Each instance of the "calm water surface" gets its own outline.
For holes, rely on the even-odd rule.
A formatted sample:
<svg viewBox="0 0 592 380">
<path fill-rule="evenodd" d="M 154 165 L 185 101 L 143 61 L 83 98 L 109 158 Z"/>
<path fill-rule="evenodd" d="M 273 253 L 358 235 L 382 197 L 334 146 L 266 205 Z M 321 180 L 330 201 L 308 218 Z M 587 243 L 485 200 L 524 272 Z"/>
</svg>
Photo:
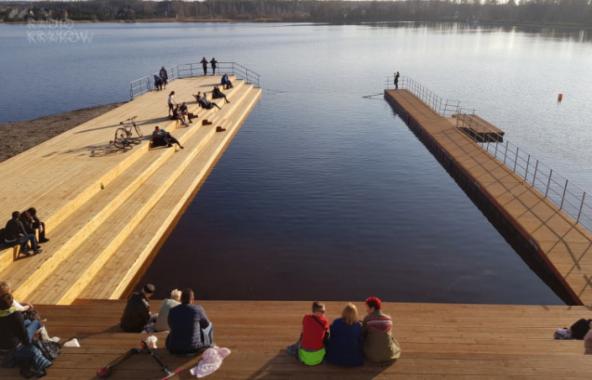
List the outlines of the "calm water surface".
<svg viewBox="0 0 592 380">
<path fill-rule="evenodd" d="M 262 74 L 263 98 L 180 221 L 143 279 L 157 282 L 163 296 L 170 287 L 194 286 L 202 298 L 229 299 L 359 299 L 373 293 L 394 301 L 492 302 L 503 303 L 558 303 L 562 302 L 526 265 L 381 98 L 363 98 L 381 92 L 385 76 L 396 69 L 424 83 L 443 96 L 461 100 L 507 131 L 508 137 L 578 183 L 592 189 L 590 138 L 592 79 L 592 45 L 576 33 L 556 35 L 499 30 L 420 27 L 210 24 L 75 25 L 72 29 L 92 37 L 89 43 L 28 43 L 26 26 L 0 26 L 0 63 L 3 87 L 0 97 L 0 121 L 21 119 L 126 99 L 129 80 L 166 65 L 197 60 L 204 55 L 241 62 Z M 558 91 L 566 95 L 560 107 L 555 101 Z"/>
</svg>

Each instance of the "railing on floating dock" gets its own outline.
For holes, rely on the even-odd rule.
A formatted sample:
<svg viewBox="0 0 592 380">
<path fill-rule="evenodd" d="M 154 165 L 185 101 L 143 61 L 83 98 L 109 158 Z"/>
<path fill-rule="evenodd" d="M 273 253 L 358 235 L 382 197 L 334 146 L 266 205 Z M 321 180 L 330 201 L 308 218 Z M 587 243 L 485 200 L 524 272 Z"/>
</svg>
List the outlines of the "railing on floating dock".
<svg viewBox="0 0 592 380">
<path fill-rule="evenodd" d="M 260 89 L 260 74 L 236 62 L 218 62 L 216 69 L 218 75 L 225 73 L 238 79 L 243 80 L 248 84 L 251 84 Z M 166 67 L 169 82 L 173 81 L 180 78 L 189 78 L 203 75 L 202 63 L 186 63 L 172 66 Z M 154 77 L 160 75 L 157 71 L 155 73 L 130 81 L 130 100 L 149 91 L 155 90 Z"/>
<path fill-rule="evenodd" d="M 539 160 L 526 150 L 506 139 L 504 144 L 498 144 L 504 141 L 505 134 L 501 131 L 490 130 L 491 137 L 486 138 L 475 132 L 478 117 L 474 108 L 464 108 L 458 100 L 444 99 L 420 83 L 408 77 L 400 77 L 399 88 L 409 91 L 428 105 L 441 116 L 454 118 L 456 126 L 468 134 L 477 142 L 479 146 L 539 191 L 559 208 L 592 233 L 592 196 L 582 188 Z M 386 78 L 386 89 L 394 89 L 394 75 Z"/>
<path fill-rule="evenodd" d="M 569 304 L 592 304 L 592 209 L 586 192 L 569 181 L 522 149 L 508 141 L 501 133 L 496 135 L 495 129 L 489 128 L 486 135 L 475 132 L 479 129 L 472 125 L 475 121 L 490 124 L 476 115 L 474 110 L 466 110 L 457 100 L 446 100 L 412 79 L 400 77 L 398 90 L 393 89 L 393 77 L 388 77 L 386 85 L 385 98 L 412 130 L 515 249 L 535 271 L 544 280 Z"/>
</svg>

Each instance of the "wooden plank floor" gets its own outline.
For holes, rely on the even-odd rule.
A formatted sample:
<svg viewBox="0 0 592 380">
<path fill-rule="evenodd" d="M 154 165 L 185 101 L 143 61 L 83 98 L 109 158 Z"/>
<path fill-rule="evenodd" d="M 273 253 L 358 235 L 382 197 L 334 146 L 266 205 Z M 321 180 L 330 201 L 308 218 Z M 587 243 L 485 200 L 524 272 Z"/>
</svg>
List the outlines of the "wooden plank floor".
<svg viewBox="0 0 592 380">
<path fill-rule="evenodd" d="M 141 115 L 139 124 L 147 135 L 156 124 L 166 127 L 185 146 L 185 150 L 160 148 L 148 150 L 148 140 L 125 153 L 113 153 L 102 156 L 92 155 L 88 149 L 78 155 L 66 155 L 58 160 L 42 160 L 37 162 L 29 157 L 43 157 L 47 149 L 43 144 L 24 153 L 0 164 L 6 173 L 16 172 L 13 167 L 27 167 L 27 163 L 42 172 L 44 167 L 47 183 L 52 181 L 51 173 L 62 170 L 67 178 L 60 186 L 60 192 L 68 192 L 69 196 L 57 197 L 44 190 L 27 190 L 21 194 L 9 184 L 8 189 L 15 198 L 20 196 L 17 205 L 37 197 L 34 204 L 46 220 L 53 221 L 58 225 L 48 225 L 51 241 L 45 245 L 43 254 L 21 259 L 15 262 L 5 261 L 0 266 L 0 278 L 11 283 L 17 297 L 37 303 L 54 304 L 69 304 L 85 289 L 89 297 L 100 297 L 89 284 L 103 267 L 113 267 L 112 262 L 120 252 L 125 252 L 136 262 L 125 267 L 118 266 L 106 277 L 115 283 L 114 289 L 124 289 L 134 277 L 190 199 L 256 104 L 261 94 L 261 90 L 239 80 L 234 81 L 236 87 L 226 92 L 231 103 L 225 105 L 222 99 L 216 101 L 223 109 L 199 110 L 191 95 L 199 91 L 209 90 L 220 79 L 199 77 L 173 81 L 166 92 L 148 93 L 110 112 L 110 117 L 101 116 L 74 129 L 72 134 L 63 134 L 51 140 L 50 146 L 59 145 L 60 141 L 72 151 L 74 146 L 87 147 L 89 134 L 95 135 L 95 140 L 102 141 L 111 138 L 118 121 L 125 118 L 120 108 L 125 107 L 127 115 Z M 201 116 L 189 127 L 185 128 L 163 117 L 167 112 L 166 97 L 170 89 L 175 89 L 177 102 L 187 101 L 190 111 Z M 87 169 L 92 175 L 78 176 L 74 171 Z M 226 127 L 226 132 L 216 133 L 216 126 Z M 200 123 L 205 119 L 212 121 L 212 125 L 204 126 Z M 5 249 L 4 258 L 12 253 Z M 45 279 L 52 278 L 49 288 Z M 159 215 L 155 210 L 165 208 Z M 42 286 L 45 291 L 35 291 Z"/>
<path fill-rule="evenodd" d="M 441 116 L 407 90 L 389 90 L 384 94 L 401 107 L 419 124 L 423 131 L 433 138 L 442 150 L 478 184 L 481 189 L 508 218 L 510 223 L 515 224 L 528 235 L 530 240 L 538 246 L 538 251 L 544 255 L 564 283 L 572 292 L 575 298 L 583 304 L 592 305 L 592 234 L 580 225 L 546 198 L 536 189 L 512 172 L 512 170 L 486 152 L 467 136 L 459 131 L 450 120 Z"/>
<path fill-rule="evenodd" d="M 211 379 L 356 379 L 391 378 L 434 379 L 438 378 L 491 379 L 523 378 L 538 379 L 589 379 L 592 373 L 592 359 L 583 355 L 583 341 L 556 341 L 552 339 L 554 328 L 565 326 L 580 318 L 592 318 L 592 312 L 582 307 L 552 306 L 530 306 L 388 303 L 384 305 L 385 311 L 393 316 L 395 334 L 402 347 L 402 358 L 391 367 L 378 367 L 370 365 L 355 369 L 343 369 L 328 365 L 307 369 L 285 353 L 284 348 L 295 341 L 298 336 L 302 315 L 311 307 L 309 302 L 263 301 L 206 301 L 202 303 L 215 326 L 215 340 L 218 345 L 230 348 L 233 352 Z M 123 301 L 90 301 L 68 306 L 38 306 L 47 322 L 50 334 L 65 338 L 78 337 L 82 348 L 67 348 L 49 371 L 47 379 L 93 379 L 95 370 L 138 344 L 143 335 L 122 333 L 117 326 L 124 305 Z M 158 368 L 149 356 L 136 356 L 113 373 L 112 379 L 157 379 L 162 376 Z M 198 358 L 174 357 L 161 350 L 161 355 L 170 367 L 191 367 Z M 329 319 L 337 318 L 345 302 L 327 302 Z M 0 369 L 0 378 L 9 380 L 19 378 L 13 369 Z M 157 333 L 162 348 L 166 333 Z M 188 371 L 183 371 L 179 378 L 190 379 Z M 153 301 L 153 309 L 158 309 L 159 302 Z M 363 305 L 358 302 L 358 308 L 363 311 Z"/>
</svg>

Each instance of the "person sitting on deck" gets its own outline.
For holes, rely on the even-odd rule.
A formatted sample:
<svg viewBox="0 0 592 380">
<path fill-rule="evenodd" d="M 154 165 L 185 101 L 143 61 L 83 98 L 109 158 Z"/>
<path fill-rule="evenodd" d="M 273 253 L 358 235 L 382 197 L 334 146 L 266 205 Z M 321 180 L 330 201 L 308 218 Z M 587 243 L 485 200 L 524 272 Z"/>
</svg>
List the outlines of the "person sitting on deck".
<svg viewBox="0 0 592 380">
<path fill-rule="evenodd" d="M 229 78 L 228 73 L 227 75 L 226 73 L 222 75 L 221 80 L 221 84 L 225 90 L 227 90 L 233 88 L 233 85 Z"/>
<path fill-rule="evenodd" d="M 218 86 L 214 86 L 212 93 L 212 98 L 215 99 L 220 99 L 220 98 L 224 99 L 227 104 L 231 102 L 227 99 L 227 96 L 220 90 Z"/>
<path fill-rule="evenodd" d="M 169 311 L 168 322 L 170 332 L 166 339 L 166 348 L 173 354 L 185 354 L 198 353 L 207 348 L 213 345 L 213 327 L 206 314 L 202 306 L 194 303 L 195 299 L 193 290 L 189 289 L 184 289 L 181 296 L 181 305 L 174 307 Z"/>
<path fill-rule="evenodd" d="M 41 221 L 37 216 L 36 208 L 31 207 L 21 213 L 21 218 L 26 229 L 28 233 L 34 234 L 38 233 L 39 239 L 39 243 L 44 243 L 50 240 L 46 238 L 45 227 L 45 223 Z"/>
<path fill-rule="evenodd" d="M 159 74 L 162 84 L 162 88 L 166 88 L 166 86 L 168 83 L 168 75 L 167 71 L 164 66 L 160 69 Z"/>
<path fill-rule="evenodd" d="M 196 100 L 196 101 L 200 106 L 201 107 L 208 110 L 213 109 L 211 108 L 216 107 L 219 109 L 222 109 L 216 103 L 212 102 L 211 102 L 207 99 L 207 95 L 204 93 L 203 97 L 199 91 L 198 94 L 194 96 Z"/>
<path fill-rule="evenodd" d="M 288 348 L 288 352 L 298 357 L 301 362 L 309 366 L 314 366 L 322 363 L 326 353 L 325 346 L 325 341 L 329 336 L 329 323 L 325 315 L 325 305 L 315 300 L 312 305 L 312 313 L 304 316 L 302 323 L 302 330 L 300 338 L 298 342 Z"/>
<path fill-rule="evenodd" d="M 370 297 L 365 301 L 367 308 L 367 315 L 363 320 L 364 354 L 367 360 L 376 363 L 387 363 L 392 362 L 400 357 L 401 352 L 397 341 L 392 335 L 392 327 L 393 325 L 391 317 L 381 312 L 382 301 L 377 297 Z"/>
<path fill-rule="evenodd" d="M 181 112 L 180 110 L 180 106 L 179 105 L 175 105 L 173 109 L 171 119 L 179 121 L 184 127 L 188 127 L 189 125 L 184 116 Z"/>
<path fill-rule="evenodd" d="M 188 108 L 185 102 L 183 102 L 179 108 L 179 111 L 182 117 L 187 117 L 188 122 L 191 123 L 193 122 L 191 121 L 199 116 L 188 111 Z"/>
<path fill-rule="evenodd" d="M 150 147 L 154 147 L 163 146 L 172 147 L 172 144 L 175 144 L 179 146 L 179 148 L 184 149 L 177 139 L 173 137 L 170 133 L 159 128 L 159 126 L 155 126 L 152 136 Z"/>
<path fill-rule="evenodd" d="M 163 82 L 161 78 L 159 76 L 155 75 L 154 76 L 154 86 L 157 91 L 159 91 L 163 89 Z"/>
<path fill-rule="evenodd" d="M 153 324 L 158 316 L 150 312 L 150 305 L 149 301 L 156 289 L 154 285 L 149 283 L 143 286 L 142 290 L 138 292 L 134 292 L 128 300 L 121 319 L 120 326 L 124 332 L 141 332 L 145 330 L 150 332 L 153 328 Z"/>
<path fill-rule="evenodd" d="M 23 314 L 17 310 L 12 306 L 14 302 L 13 296 L 9 293 L 5 293 L 0 296 L 0 350 L 6 351 L 3 362 L 3 366 L 10 367 L 19 366 L 21 374 L 24 378 L 37 377 L 41 377 L 45 375 L 45 370 L 53 364 L 51 363 L 33 343 L 41 326 L 40 320 L 31 321 L 27 321 L 23 318 Z"/>
<path fill-rule="evenodd" d="M 181 296 L 181 291 L 177 289 L 173 289 L 170 294 L 170 298 L 164 299 L 161 305 L 155 325 L 155 331 L 169 331 L 168 317 L 170 310 L 180 304 Z"/>
<path fill-rule="evenodd" d="M 12 308 L 13 308 L 17 311 L 21 312 L 25 312 L 30 310 L 34 307 L 31 304 L 18 302 L 15 298 L 13 301 Z M 8 283 L 4 281 L 0 281 L 0 296 L 1 296 L 8 293 L 12 294 L 12 291 Z"/>
<path fill-rule="evenodd" d="M 12 217 L 6 224 L 4 233 L 5 235 L 5 244 L 11 245 L 20 244 L 20 251 L 25 254 L 29 255 L 31 248 L 35 254 L 41 253 L 43 251 L 39 246 L 34 233 L 28 233 L 22 221 L 20 212 L 15 211 L 12 213 Z M 29 242 L 31 247 L 29 249 Z"/>
<path fill-rule="evenodd" d="M 342 313 L 342 317 L 333 321 L 330 328 L 330 336 L 327 346 L 327 353 L 326 360 L 335 365 L 349 367 L 362 366 L 364 362 L 362 330 L 362 324 L 359 319 L 357 307 L 353 303 L 348 303 L 345 307 Z"/>
</svg>

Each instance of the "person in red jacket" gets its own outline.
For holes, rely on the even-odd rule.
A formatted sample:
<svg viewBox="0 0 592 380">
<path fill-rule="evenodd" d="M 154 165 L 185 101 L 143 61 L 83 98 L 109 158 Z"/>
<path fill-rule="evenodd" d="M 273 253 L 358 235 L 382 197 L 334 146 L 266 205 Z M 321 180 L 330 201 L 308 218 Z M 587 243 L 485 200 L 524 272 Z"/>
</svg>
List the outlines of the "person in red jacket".
<svg viewBox="0 0 592 380">
<path fill-rule="evenodd" d="M 304 316 L 302 322 L 302 332 L 299 341 L 294 345 L 288 347 L 288 352 L 298 356 L 299 360 L 305 364 L 312 366 L 321 364 L 325 356 L 325 341 L 329 333 L 329 323 L 325 315 L 326 312 L 325 305 L 315 300 L 312 305 L 312 313 Z"/>
</svg>

